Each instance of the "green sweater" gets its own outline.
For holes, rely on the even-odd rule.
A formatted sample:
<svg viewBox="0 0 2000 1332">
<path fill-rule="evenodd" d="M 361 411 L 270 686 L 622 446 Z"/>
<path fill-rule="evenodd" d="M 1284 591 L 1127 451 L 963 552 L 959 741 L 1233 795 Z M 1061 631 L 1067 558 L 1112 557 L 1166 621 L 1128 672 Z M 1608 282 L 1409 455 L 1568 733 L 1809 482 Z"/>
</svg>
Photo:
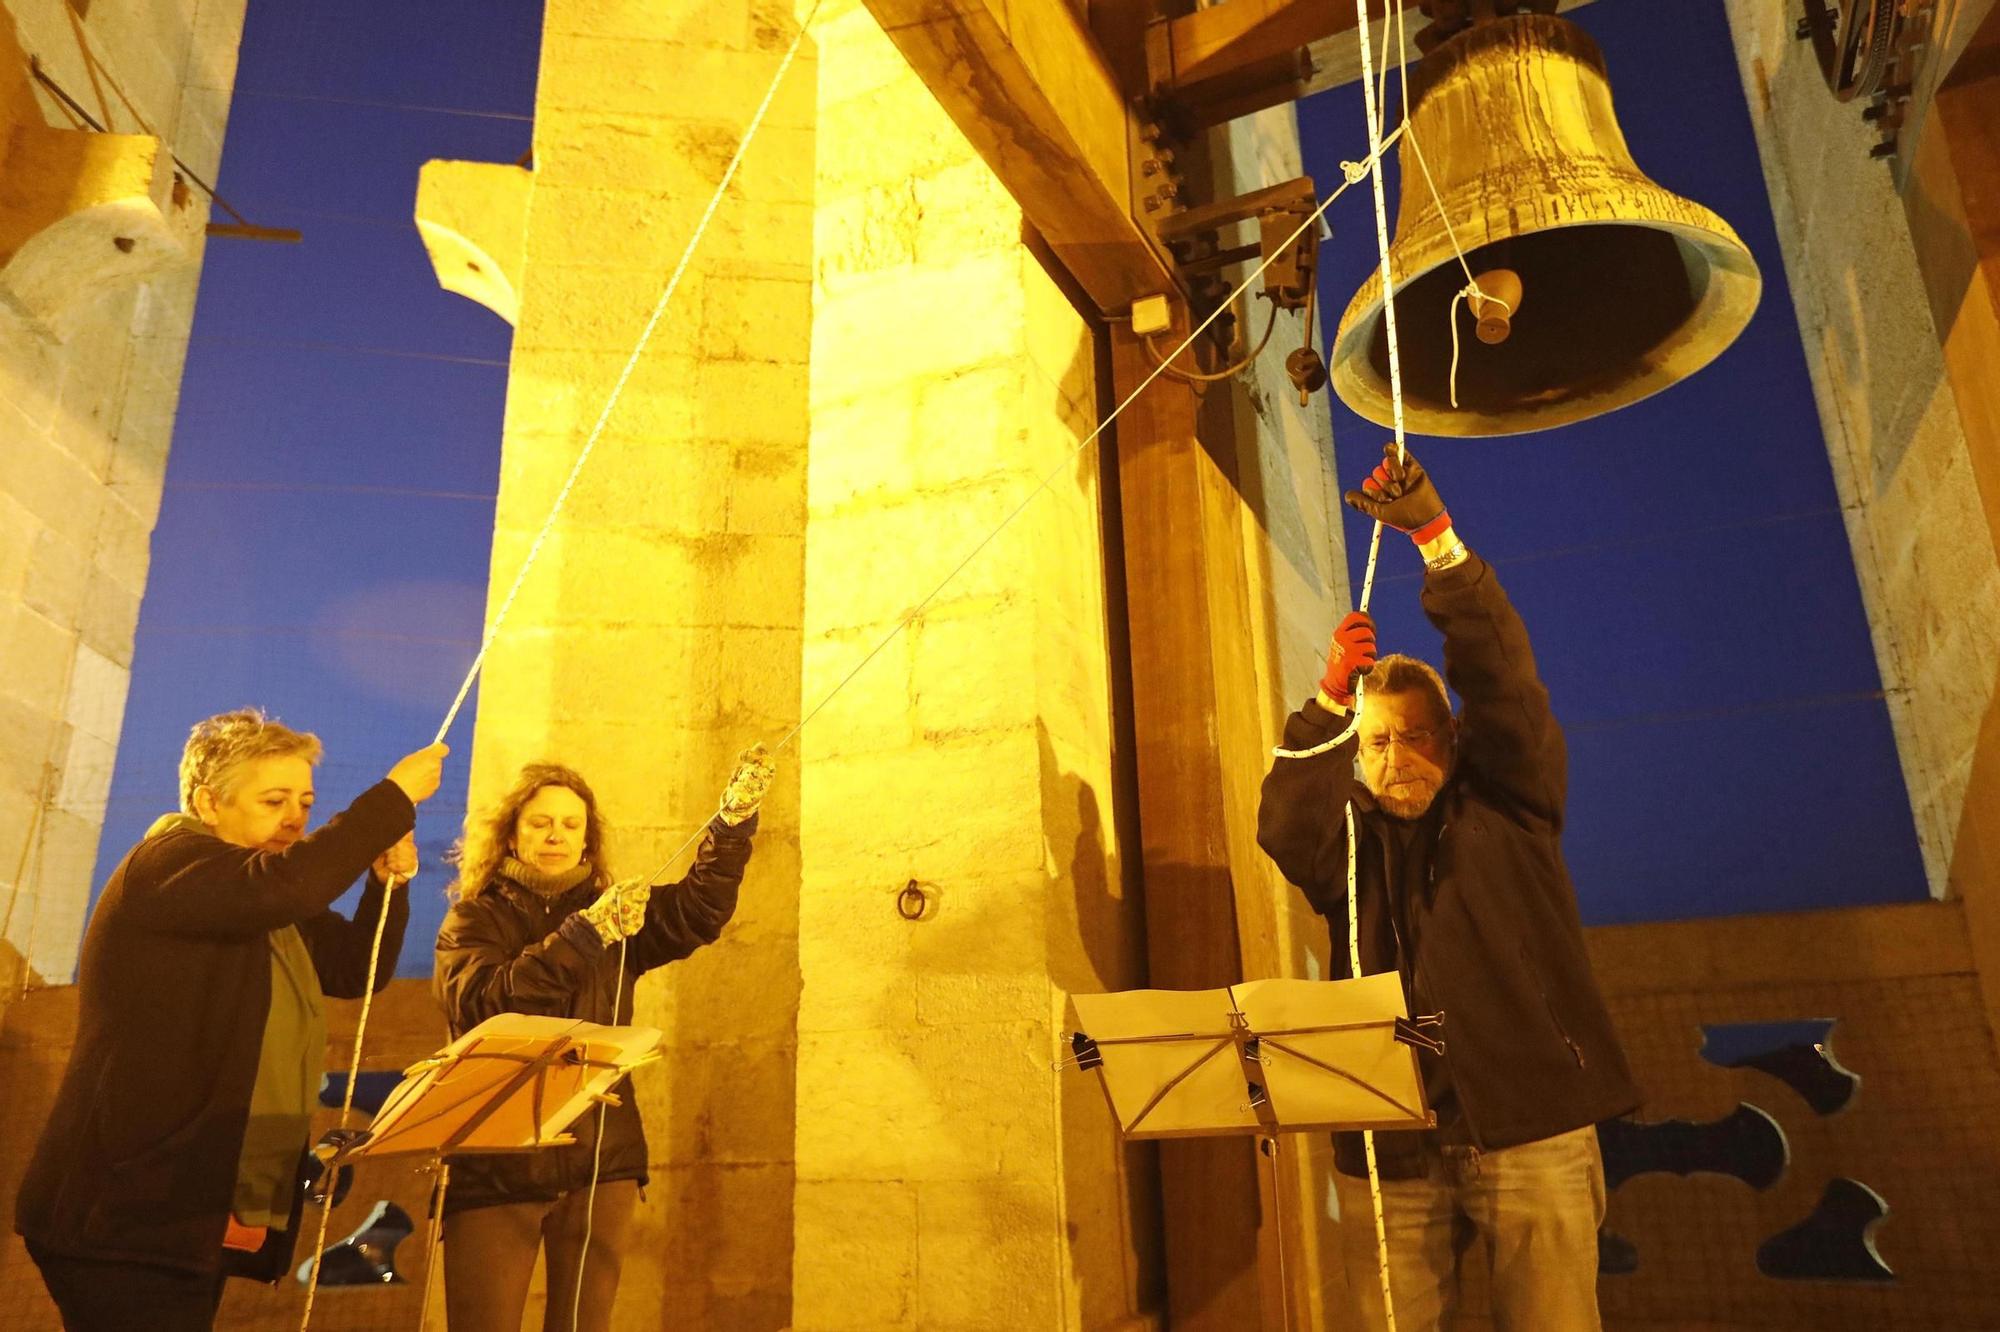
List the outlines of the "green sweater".
<svg viewBox="0 0 2000 1332">
<path fill-rule="evenodd" d="M 299 1144 L 309 1138 L 311 1118 L 322 1078 L 326 1031 L 323 996 L 311 957 L 296 926 L 288 925 L 270 931 L 271 1000 L 265 1022 L 231 1209 L 243 1226 L 285 1226 L 300 1172 Z M 163 815 L 148 828 L 147 839 L 176 829 L 207 834 L 209 828 L 186 813 Z"/>
<path fill-rule="evenodd" d="M 236 1181 L 232 1211 L 243 1225 L 282 1227 L 287 1223 L 299 1174 L 301 1142 L 309 1140 L 312 1116 L 322 1078 L 327 1026 L 317 974 L 297 927 L 287 926 L 269 933 L 272 973 L 271 1002 L 265 1025 Z"/>
</svg>

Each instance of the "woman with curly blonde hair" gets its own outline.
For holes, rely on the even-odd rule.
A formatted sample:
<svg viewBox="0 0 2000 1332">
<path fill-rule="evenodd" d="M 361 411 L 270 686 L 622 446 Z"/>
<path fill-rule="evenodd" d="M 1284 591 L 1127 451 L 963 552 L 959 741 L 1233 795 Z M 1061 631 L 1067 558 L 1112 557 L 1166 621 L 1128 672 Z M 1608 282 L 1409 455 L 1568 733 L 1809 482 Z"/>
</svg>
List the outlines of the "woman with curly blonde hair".
<svg viewBox="0 0 2000 1332">
<path fill-rule="evenodd" d="M 498 1013 L 513 1012 L 607 1023 L 630 1018 L 636 979 L 715 940 L 733 913 L 761 802 L 774 770 L 760 747 L 744 753 L 688 874 L 673 886 L 613 882 L 604 852 L 605 825 L 594 792 L 578 772 L 556 763 L 530 763 L 496 804 L 467 818 L 451 905 L 437 941 L 434 987 L 454 1039 Z M 613 1089 L 619 1100 L 603 1115 L 586 1115 L 573 1126 L 574 1144 L 520 1154 L 452 1158 L 443 1232 L 447 1317 L 452 1332 L 518 1332 L 537 1251 L 546 1249 L 548 1332 L 599 1332 L 608 1326 L 633 1209 L 647 1177 L 648 1154 L 629 1080 Z"/>
<path fill-rule="evenodd" d="M 377 990 L 391 979 L 408 912 L 407 895 L 391 888 L 415 871 L 414 807 L 438 790 L 446 747 L 440 743 L 408 755 L 323 827 L 308 834 L 319 739 L 247 709 L 208 718 L 193 727 L 180 763 L 181 812 L 162 816 L 111 873 L 88 925 L 78 966 L 79 1023 L 63 1082 L 16 1199 L 16 1223 L 70 1332 L 202 1332 L 211 1327 L 226 1274 L 274 1281 L 289 1268 L 303 1200 L 299 1183 L 326 1050 L 324 997 L 360 998 L 373 965 Z M 364 871 L 369 883 L 353 920 L 330 907 Z M 373 957 L 378 919 L 383 924 L 379 960 Z"/>
</svg>

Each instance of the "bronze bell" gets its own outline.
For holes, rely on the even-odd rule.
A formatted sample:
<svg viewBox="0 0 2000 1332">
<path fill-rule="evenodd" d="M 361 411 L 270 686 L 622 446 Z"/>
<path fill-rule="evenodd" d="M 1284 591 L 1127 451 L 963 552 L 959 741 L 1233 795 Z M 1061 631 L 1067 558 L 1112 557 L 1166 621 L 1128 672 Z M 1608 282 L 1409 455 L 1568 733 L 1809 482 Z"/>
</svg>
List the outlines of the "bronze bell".
<svg viewBox="0 0 2000 1332">
<path fill-rule="evenodd" d="M 1456 302 L 1468 281 L 1408 137 L 1398 145 L 1402 191 L 1391 253 L 1406 426 L 1414 432 L 1442 436 L 1494 436 L 1550 428 L 1616 410 L 1690 376 L 1723 351 L 1746 326 L 1760 297 L 1761 275 L 1747 247 L 1718 215 L 1659 186 L 1636 168 L 1615 117 L 1601 52 L 1587 33 L 1561 17 L 1527 14 L 1477 24 L 1438 46 L 1411 72 L 1409 124 L 1473 274 L 1519 277 L 1506 308 L 1474 298 Z M 1340 323 L 1331 357 L 1334 389 L 1355 413 L 1386 426 L 1393 420 L 1379 268 L 1353 297 Z M 1457 408 L 1452 405 L 1453 320 L 1458 329 Z"/>
</svg>

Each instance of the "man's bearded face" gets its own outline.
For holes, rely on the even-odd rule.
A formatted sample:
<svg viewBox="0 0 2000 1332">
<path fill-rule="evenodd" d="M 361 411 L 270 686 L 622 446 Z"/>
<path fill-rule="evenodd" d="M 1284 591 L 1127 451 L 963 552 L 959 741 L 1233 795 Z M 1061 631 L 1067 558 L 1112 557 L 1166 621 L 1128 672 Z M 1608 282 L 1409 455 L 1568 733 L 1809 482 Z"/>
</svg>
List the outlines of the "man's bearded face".
<svg viewBox="0 0 2000 1332">
<path fill-rule="evenodd" d="M 1455 736 L 1452 719 L 1441 711 L 1433 698 L 1421 692 L 1378 693 L 1364 693 L 1358 732 L 1360 759 L 1365 784 L 1383 810 L 1400 819 L 1417 819 L 1430 807 L 1451 771 Z"/>
</svg>

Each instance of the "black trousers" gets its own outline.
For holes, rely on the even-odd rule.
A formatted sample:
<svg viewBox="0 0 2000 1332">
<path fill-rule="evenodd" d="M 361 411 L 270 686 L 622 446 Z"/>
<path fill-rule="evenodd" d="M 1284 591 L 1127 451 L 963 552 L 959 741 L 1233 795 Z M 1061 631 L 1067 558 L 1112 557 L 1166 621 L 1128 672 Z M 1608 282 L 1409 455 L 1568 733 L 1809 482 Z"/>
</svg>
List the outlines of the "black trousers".
<svg viewBox="0 0 2000 1332">
<path fill-rule="evenodd" d="M 65 1332 L 132 1332 L 143 1327 L 148 1332 L 211 1332 L 222 1293 L 224 1278 L 219 1274 L 207 1277 L 145 1264 L 97 1261 L 47 1253 L 31 1241 L 27 1246 L 62 1317 Z"/>
</svg>

